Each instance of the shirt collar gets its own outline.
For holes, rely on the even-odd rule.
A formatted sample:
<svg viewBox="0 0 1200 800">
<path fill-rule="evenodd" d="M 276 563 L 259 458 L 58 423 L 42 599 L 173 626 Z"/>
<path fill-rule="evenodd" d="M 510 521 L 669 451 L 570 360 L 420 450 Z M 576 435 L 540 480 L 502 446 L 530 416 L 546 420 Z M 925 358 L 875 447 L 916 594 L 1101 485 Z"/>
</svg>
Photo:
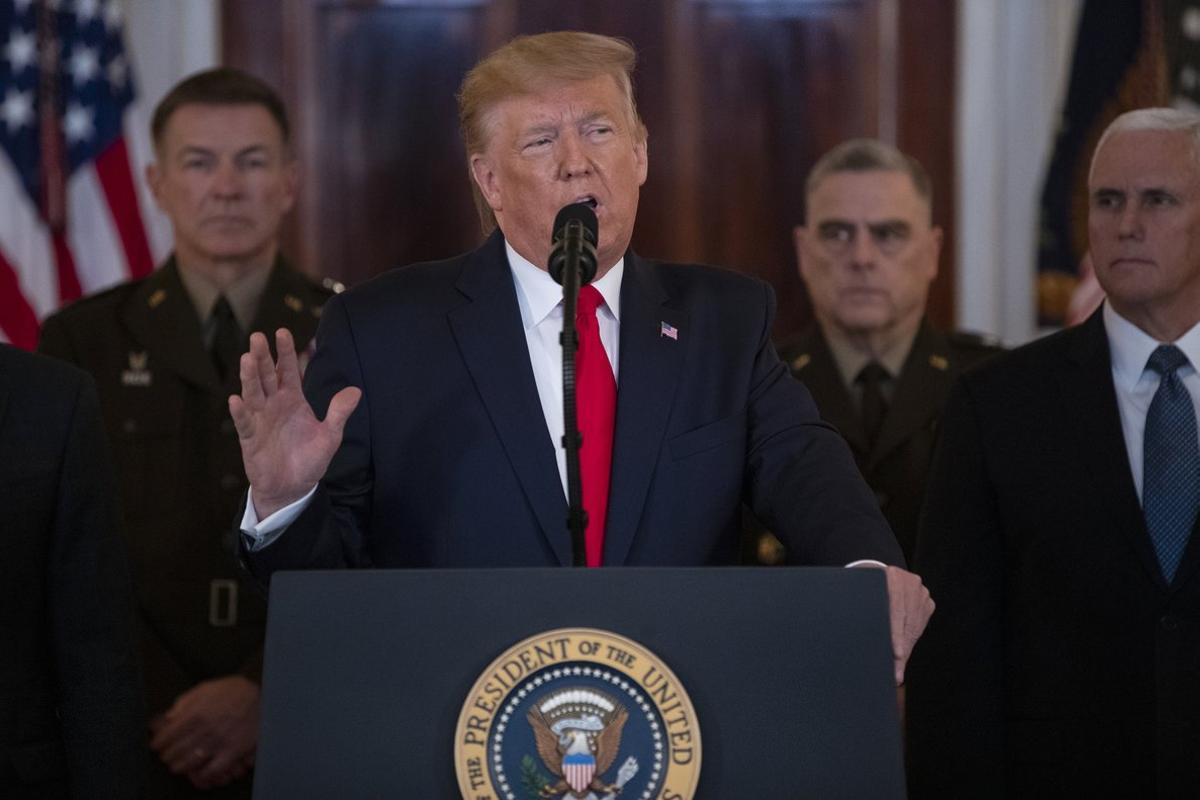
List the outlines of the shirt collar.
<svg viewBox="0 0 1200 800">
<path fill-rule="evenodd" d="M 505 240 L 505 246 L 509 264 L 518 288 L 518 300 L 524 328 L 528 330 L 538 325 L 562 305 L 562 287 L 551 278 L 548 271 L 537 267 L 523 257 Z M 623 277 L 624 258 L 622 258 L 601 278 L 592 283 L 604 299 L 606 306 L 615 320 L 620 321 L 620 290 Z"/>
<path fill-rule="evenodd" d="M 1132 391 L 1145 372 L 1148 358 L 1161 343 L 1116 312 L 1109 303 L 1105 302 L 1103 308 L 1103 320 L 1110 350 L 1114 379 L 1124 391 Z M 1200 324 L 1196 324 L 1176 341 L 1170 344 L 1175 344 L 1187 357 L 1193 370 L 1200 364 Z"/>
<path fill-rule="evenodd" d="M 853 386 L 860 371 L 875 358 L 855 347 L 836 330 L 823 330 L 827 345 L 845 385 Z M 894 380 L 898 378 L 911 351 L 920 327 L 918 326 L 907 340 L 883 355 L 878 361 L 887 371 L 890 378 Z"/>
<path fill-rule="evenodd" d="M 254 321 L 260 299 L 273 267 L 267 266 L 252 269 L 225 288 L 224 292 L 240 328 L 244 331 L 249 330 Z M 208 320 L 221 292 L 220 288 L 206 276 L 195 270 L 186 268 L 177 260 L 178 273 L 185 290 L 193 305 L 202 325 Z"/>
</svg>

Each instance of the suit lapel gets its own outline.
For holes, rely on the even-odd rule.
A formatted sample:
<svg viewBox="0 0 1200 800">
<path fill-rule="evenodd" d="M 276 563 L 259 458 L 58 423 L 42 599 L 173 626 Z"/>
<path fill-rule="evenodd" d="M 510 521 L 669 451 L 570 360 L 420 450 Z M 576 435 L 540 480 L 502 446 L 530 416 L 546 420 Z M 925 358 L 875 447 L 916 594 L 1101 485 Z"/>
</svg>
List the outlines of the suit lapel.
<svg viewBox="0 0 1200 800">
<path fill-rule="evenodd" d="M 216 394 L 223 393 L 216 371 L 203 346 L 201 327 L 194 308 L 179 278 L 173 257 L 160 269 L 147 278 L 126 303 L 121 312 L 124 325 L 148 356 L 147 366 L 150 370 L 167 369 L 179 375 L 183 380 Z"/>
<path fill-rule="evenodd" d="M 1127 540 L 1150 579 L 1163 590 L 1167 589 L 1149 538 L 1133 481 L 1121 425 L 1112 378 L 1110 354 L 1101 312 L 1097 310 L 1087 322 L 1073 330 L 1067 361 L 1059 372 L 1064 428 L 1074 430 L 1083 462 L 1092 473 L 1094 490 L 1091 496 L 1107 509 L 1107 517 Z"/>
<path fill-rule="evenodd" d="M 567 510 L 554 451 L 541 409 L 514 287 L 504 248 L 504 239 L 497 233 L 465 263 L 456 286 L 470 300 L 447 314 L 456 342 L 498 436 L 546 538 L 562 565 L 571 564 L 571 544 L 567 524 Z"/>
<path fill-rule="evenodd" d="M 885 416 L 878 439 L 868 461 L 868 470 L 872 470 L 891 452 L 910 440 L 915 432 L 928 424 L 936 415 L 953 382 L 954 374 L 950 369 L 949 348 L 943 336 L 923 321 L 895 386 L 894 399 Z"/>
<path fill-rule="evenodd" d="M 624 565 L 637 530 L 651 481 L 658 462 L 676 389 L 680 367 L 692 343 L 686 311 L 674 306 L 652 265 L 628 252 L 622 284 L 617 408 L 609 500 L 604 549 L 604 565 Z M 677 335 L 674 339 L 663 334 L 663 322 L 674 327 Z"/>
</svg>

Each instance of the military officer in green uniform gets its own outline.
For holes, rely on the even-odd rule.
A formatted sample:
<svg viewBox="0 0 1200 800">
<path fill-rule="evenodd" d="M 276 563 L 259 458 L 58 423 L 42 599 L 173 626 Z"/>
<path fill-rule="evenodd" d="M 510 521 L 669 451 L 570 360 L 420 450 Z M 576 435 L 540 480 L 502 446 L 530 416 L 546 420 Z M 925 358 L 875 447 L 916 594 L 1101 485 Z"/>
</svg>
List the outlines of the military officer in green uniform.
<svg viewBox="0 0 1200 800">
<path fill-rule="evenodd" d="M 930 179 L 920 164 L 895 148 L 873 139 L 848 140 L 819 159 L 806 181 L 806 222 L 794 230 L 799 269 L 813 303 L 815 320 L 796 337 L 780 344 L 781 357 L 811 392 L 824 418 L 842 432 L 904 551 L 911 558 L 939 418 L 950 387 L 960 371 L 1000 349 L 976 335 L 938 331 L 925 317 L 927 295 L 937 272 L 943 231 L 932 224 Z M 778 544 L 766 535 L 754 543 L 760 559 L 770 561 Z"/>
<path fill-rule="evenodd" d="M 238 360 L 251 332 L 288 328 L 303 351 L 314 336 L 323 303 L 332 293 L 288 266 L 277 250 L 280 222 L 295 200 L 296 175 L 285 108 L 273 90 L 252 76 L 228 68 L 196 73 L 173 88 L 156 108 L 152 124 L 156 160 L 145 175 L 157 202 L 173 223 L 174 253 L 154 274 L 84 299 L 47 319 L 39 349 L 79 365 L 94 376 L 115 458 L 140 619 L 140 637 L 150 718 L 148 797 L 248 797 L 257 736 L 265 600 L 237 569 L 231 523 L 246 485 L 236 433 L 228 412 L 226 397 L 238 387 Z"/>
</svg>

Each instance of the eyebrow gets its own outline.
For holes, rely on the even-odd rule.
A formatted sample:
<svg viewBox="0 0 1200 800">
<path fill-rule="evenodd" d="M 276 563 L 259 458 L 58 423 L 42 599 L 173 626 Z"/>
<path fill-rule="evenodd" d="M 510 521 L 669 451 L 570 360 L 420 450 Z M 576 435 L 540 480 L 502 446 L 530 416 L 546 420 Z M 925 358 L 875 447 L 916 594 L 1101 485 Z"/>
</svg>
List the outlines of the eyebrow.
<svg viewBox="0 0 1200 800">
<path fill-rule="evenodd" d="M 864 223 L 868 228 L 891 227 L 910 229 L 914 226 L 909 222 L 900 218 L 885 218 L 880 220 L 869 220 Z M 827 226 L 841 226 L 858 227 L 858 222 L 849 219 L 838 217 L 834 217 L 820 221 L 817 225 L 818 228 L 823 228 Z"/>
<path fill-rule="evenodd" d="M 521 129 L 520 138 L 525 138 L 532 135 L 557 132 L 559 128 L 559 122 L 536 122 L 525 128 Z M 572 124 L 579 125 L 586 125 L 602 119 L 611 122 L 615 127 L 614 117 L 610 111 L 597 110 L 584 115 Z"/>
<path fill-rule="evenodd" d="M 180 157 L 185 157 L 189 155 L 202 155 L 209 156 L 216 155 L 216 151 L 210 148 L 199 145 L 184 145 L 179 154 Z M 252 144 L 238 151 L 234 154 L 235 158 L 254 153 L 261 152 L 266 153 L 269 149 L 267 144 Z"/>
</svg>

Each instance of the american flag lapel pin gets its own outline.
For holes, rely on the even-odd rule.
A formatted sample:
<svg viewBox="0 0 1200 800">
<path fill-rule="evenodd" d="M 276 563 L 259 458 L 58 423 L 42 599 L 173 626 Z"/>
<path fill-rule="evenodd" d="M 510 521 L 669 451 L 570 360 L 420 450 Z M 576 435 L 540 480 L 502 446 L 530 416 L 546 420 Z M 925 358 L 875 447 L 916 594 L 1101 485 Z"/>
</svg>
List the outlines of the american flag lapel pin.
<svg viewBox="0 0 1200 800">
<path fill-rule="evenodd" d="M 677 328 L 665 321 L 660 321 L 660 337 L 666 337 L 678 341 L 679 332 Z"/>
</svg>

